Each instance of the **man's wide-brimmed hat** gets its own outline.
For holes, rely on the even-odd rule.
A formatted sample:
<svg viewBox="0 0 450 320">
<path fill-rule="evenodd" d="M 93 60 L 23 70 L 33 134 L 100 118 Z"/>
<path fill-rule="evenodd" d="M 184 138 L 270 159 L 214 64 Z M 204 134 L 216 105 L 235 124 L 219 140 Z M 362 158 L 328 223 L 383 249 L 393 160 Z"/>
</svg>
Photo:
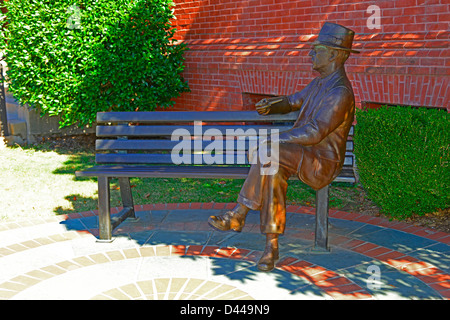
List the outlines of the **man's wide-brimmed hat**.
<svg viewBox="0 0 450 320">
<path fill-rule="evenodd" d="M 318 37 L 312 45 L 324 45 L 328 47 L 348 51 L 354 53 L 359 53 L 359 51 L 352 49 L 352 45 L 353 39 L 355 33 L 354 31 L 343 26 L 335 23 L 325 22 L 320 31 Z"/>
</svg>

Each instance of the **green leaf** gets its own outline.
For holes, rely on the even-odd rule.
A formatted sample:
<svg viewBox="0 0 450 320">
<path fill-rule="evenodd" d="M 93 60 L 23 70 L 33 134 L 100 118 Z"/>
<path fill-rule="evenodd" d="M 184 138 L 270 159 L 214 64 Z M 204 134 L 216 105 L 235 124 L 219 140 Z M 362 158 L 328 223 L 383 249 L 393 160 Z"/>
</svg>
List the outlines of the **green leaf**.
<svg viewBox="0 0 450 320">
<path fill-rule="evenodd" d="M 67 29 L 66 22 L 73 13 L 69 8 L 75 3 L 70 0 L 48 1 L 10 0 L 4 4 L 8 9 L 6 16 L 8 28 L 3 32 L 9 42 L 0 44 L 6 49 L 6 61 L 9 67 L 8 76 L 11 80 L 10 91 L 23 103 L 30 101 L 44 114 L 60 115 L 62 127 L 77 123 L 81 126 L 94 123 L 97 112 L 107 110 L 114 105 L 117 110 L 134 110 L 138 105 L 141 110 L 154 110 L 156 105 L 167 106 L 173 104 L 172 99 L 183 92 L 189 91 L 188 85 L 181 76 L 183 69 L 185 46 L 172 44 L 173 31 L 170 27 L 172 1 L 166 0 L 143 0 L 139 1 L 125 0 L 99 0 L 93 5 L 75 1 L 80 7 L 81 29 Z"/>
</svg>

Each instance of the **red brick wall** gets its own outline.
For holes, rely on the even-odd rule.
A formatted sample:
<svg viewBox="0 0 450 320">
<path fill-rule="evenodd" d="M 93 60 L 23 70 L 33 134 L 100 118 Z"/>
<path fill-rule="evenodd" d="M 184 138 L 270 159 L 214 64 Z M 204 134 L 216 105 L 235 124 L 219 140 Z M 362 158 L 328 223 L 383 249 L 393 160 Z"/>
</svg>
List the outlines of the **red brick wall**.
<svg viewBox="0 0 450 320">
<path fill-rule="evenodd" d="M 317 75 L 312 71 L 308 54 L 310 46 L 325 21 L 338 23 L 355 30 L 354 48 L 362 52 L 358 55 L 352 54 L 346 64 L 347 74 L 352 82 L 357 104 L 367 101 L 394 104 L 440 107 L 449 108 L 450 95 L 449 84 L 450 66 L 449 43 L 450 4 L 448 0 L 389 0 L 367 1 L 345 0 L 176 0 L 174 24 L 178 31 L 176 37 L 188 45 L 190 49 L 186 54 L 184 77 L 188 80 L 192 92 L 184 94 L 176 100 L 176 108 L 188 110 L 236 110 L 245 109 L 246 92 L 261 95 L 280 95 L 291 94 L 301 89 Z M 380 29 L 369 29 L 367 22 L 374 12 L 366 12 L 369 5 L 377 5 L 380 9 Z"/>
</svg>

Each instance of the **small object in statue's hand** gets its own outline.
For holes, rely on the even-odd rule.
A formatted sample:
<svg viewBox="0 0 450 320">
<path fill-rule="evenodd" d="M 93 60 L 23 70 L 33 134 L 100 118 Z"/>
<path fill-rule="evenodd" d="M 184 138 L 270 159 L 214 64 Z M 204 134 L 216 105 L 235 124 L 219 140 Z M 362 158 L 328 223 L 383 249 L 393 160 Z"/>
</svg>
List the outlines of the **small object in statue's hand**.
<svg viewBox="0 0 450 320">
<path fill-rule="evenodd" d="M 272 105 L 283 101 L 283 98 L 279 98 L 281 99 L 273 100 L 268 101 L 269 105 Z"/>
<path fill-rule="evenodd" d="M 269 112 L 270 108 L 272 105 L 283 101 L 283 98 L 272 100 L 265 98 L 255 104 L 257 112 L 262 115 L 267 115 Z"/>
</svg>

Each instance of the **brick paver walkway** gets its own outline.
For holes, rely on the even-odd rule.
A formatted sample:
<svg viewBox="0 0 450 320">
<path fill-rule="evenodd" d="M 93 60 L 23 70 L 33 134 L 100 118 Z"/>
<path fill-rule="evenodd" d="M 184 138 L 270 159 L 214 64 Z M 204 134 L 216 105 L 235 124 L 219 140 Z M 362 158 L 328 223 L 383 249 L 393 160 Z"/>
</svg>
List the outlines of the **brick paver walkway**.
<svg viewBox="0 0 450 320">
<path fill-rule="evenodd" d="M 136 206 L 138 221 L 127 220 L 114 231 L 115 241 L 107 244 L 94 242 L 98 231 L 98 219 L 94 211 L 73 214 L 45 219 L 40 218 L 0 223 L 0 299 L 258 299 L 446 299 L 450 298 L 450 275 L 449 269 L 450 235 L 400 222 L 391 222 L 385 219 L 338 211 L 330 211 L 330 240 L 332 251 L 328 254 L 313 254 L 309 252 L 314 238 L 314 209 L 309 207 L 288 206 L 286 234 L 280 238 L 280 259 L 275 270 L 269 273 L 258 272 L 256 265 L 264 247 L 265 237 L 259 233 L 259 216 L 257 212 L 250 212 L 243 232 L 222 232 L 212 229 L 207 223 L 207 218 L 233 208 L 234 204 L 193 203 L 189 204 L 163 204 Z M 116 213 L 121 209 L 116 208 L 112 211 Z"/>
</svg>

